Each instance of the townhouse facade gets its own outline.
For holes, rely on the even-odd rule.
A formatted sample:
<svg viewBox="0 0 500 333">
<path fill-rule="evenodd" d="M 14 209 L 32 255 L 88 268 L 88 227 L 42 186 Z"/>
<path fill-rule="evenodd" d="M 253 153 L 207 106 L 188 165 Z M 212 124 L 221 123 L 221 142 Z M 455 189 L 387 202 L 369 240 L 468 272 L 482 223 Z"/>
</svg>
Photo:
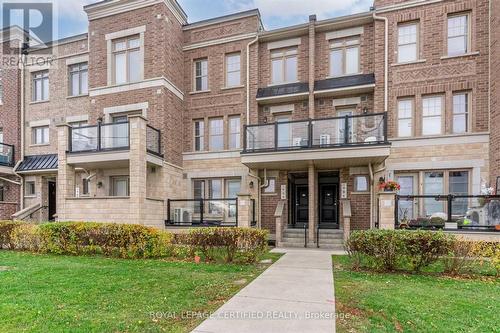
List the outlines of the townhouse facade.
<svg viewBox="0 0 500 333">
<path fill-rule="evenodd" d="M 254 226 L 270 230 L 271 238 L 284 244 L 298 228 L 313 246 L 326 234 L 343 234 L 355 229 L 385 227 L 384 205 L 389 201 L 380 197 L 378 183 L 383 180 L 398 180 L 402 194 L 480 194 L 482 188 L 494 186 L 500 174 L 499 97 L 494 51 L 498 48 L 498 3 L 486 0 L 375 0 L 373 8 L 363 13 L 323 20 L 311 15 L 307 23 L 266 32 L 257 9 L 188 24 L 186 14 L 174 0 L 125 0 L 101 2 L 84 7 L 89 19 L 88 33 L 53 42 L 48 46 L 54 59 L 50 64 L 30 65 L 2 73 L 2 81 L 18 82 L 4 86 L 1 123 L 5 143 L 14 145 L 10 163 L 2 166 L 2 218 L 46 220 L 74 220 L 135 223 L 170 229 L 200 224 Z M 414 217 L 445 211 L 441 203 L 428 200 L 407 202 L 404 213 Z M 47 51 L 28 50 L 24 57 Z"/>
</svg>

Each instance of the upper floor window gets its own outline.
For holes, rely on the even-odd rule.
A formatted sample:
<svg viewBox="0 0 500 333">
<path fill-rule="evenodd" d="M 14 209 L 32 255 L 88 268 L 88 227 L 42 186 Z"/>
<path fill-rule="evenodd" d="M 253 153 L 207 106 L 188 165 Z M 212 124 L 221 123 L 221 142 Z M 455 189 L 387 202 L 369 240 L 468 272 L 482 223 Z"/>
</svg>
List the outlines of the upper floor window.
<svg viewBox="0 0 500 333">
<path fill-rule="evenodd" d="M 465 93 L 457 93 L 453 95 L 453 107 L 452 130 L 453 133 L 466 133 L 469 129 L 468 114 L 469 116 L 469 94 Z"/>
<path fill-rule="evenodd" d="M 240 148 L 240 141 L 241 143 L 240 136 L 240 116 L 229 117 L 229 148 L 232 149 L 236 149 Z"/>
<path fill-rule="evenodd" d="M 39 127 L 34 127 L 32 130 L 32 144 L 37 145 L 44 144 L 48 144 L 49 142 L 49 126 L 41 126 Z"/>
<path fill-rule="evenodd" d="M 443 104 L 443 96 L 429 96 L 427 97 L 423 97 L 422 102 L 422 135 L 438 135 L 442 133 L 442 126 Z"/>
<path fill-rule="evenodd" d="M 224 127 L 223 123 L 224 123 L 222 118 L 214 118 L 209 121 L 210 126 L 209 131 L 210 129 L 210 137 L 209 146 L 210 150 L 214 151 L 219 150 L 223 150 L 224 148 Z"/>
<path fill-rule="evenodd" d="M 241 57 L 240 52 L 236 54 L 232 54 L 226 55 L 225 61 L 226 67 L 226 87 L 235 87 L 241 85 Z"/>
<path fill-rule="evenodd" d="M 398 101 L 398 137 L 407 137 L 412 136 L 413 132 L 413 120 L 412 122 L 413 114 L 413 99 L 403 99 Z"/>
<path fill-rule="evenodd" d="M 88 63 L 81 63 L 79 64 L 71 65 L 69 68 L 69 84 L 70 88 L 69 90 L 70 96 L 77 96 L 84 95 L 88 94 Z"/>
<path fill-rule="evenodd" d="M 87 121 L 73 121 L 75 122 L 71 122 L 67 123 L 72 127 L 75 128 L 84 127 L 88 125 Z"/>
<path fill-rule="evenodd" d="M 114 40 L 112 48 L 113 66 L 113 72 L 114 84 L 120 84 L 139 81 L 141 80 L 141 70 L 142 66 L 141 61 L 141 46 L 140 37 L 138 35 L 120 39 Z"/>
<path fill-rule="evenodd" d="M 298 76 L 297 69 L 297 48 L 275 51 L 271 52 L 271 83 L 273 84 L 288 83 L 297 81 Z"/>
<path fill-rule="evenodd" d="M 469 14 L 462 14 L 460 15 L 453 15 L 448 17 L 448 35 L 447 39 L 448 53 L 449 56 L 464 54 L 470 51 L 470 39 Z"/>
<path fill-rule="evenodd" d="M 418 59 L 418 23 L 407 23 L 398 25 L 398 62 L 401 63 L 415 61 Z"/>
<path fill-rule="evenodd" d="M 203 151 L 204 149 L 204 121 L 202 120 L 196 120 L 194 123 L 194 150 L 197 151 Z"/>
<path fill-rule="evenodd" d="M 32 101 L 36 102 L 41 101 L 45 101 L 49 99 L 49 71 L 41 71 L 39 72 L 33 73 L 32 78 Z"/>
<path fill-rule="evenodd" d="M 330 45 L 330 76 L 340 76 L 347 75 L 356 74 L 360 72 L 359 56 L 359 45 L 360 43 L 359 38 L 350 38 L 348 39 L 339 40 L 333 41 Z"/>
<path fill-rule="evenodd" d="M 194 62 L 194 87 L 195 91 L 204 91 L 208 90 L 208 60 L 206 59 L 199 59 Z"/>
</svg>

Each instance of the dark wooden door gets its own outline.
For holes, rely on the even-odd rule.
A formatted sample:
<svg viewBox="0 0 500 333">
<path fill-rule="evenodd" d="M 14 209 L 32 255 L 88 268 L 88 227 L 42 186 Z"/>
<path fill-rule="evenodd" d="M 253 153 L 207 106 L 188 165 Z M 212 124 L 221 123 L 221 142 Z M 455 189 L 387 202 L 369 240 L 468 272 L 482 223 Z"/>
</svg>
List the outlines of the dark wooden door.
<svg viewBox="0 0 500 333">
<path fill-rule="evenodd" d="M 296 185 L 295 194 L 295 219 L 294 223 L 295 227 L 302 227 L 308 223 L 309 213 L 309 200 L 308 185 Z"/>
<path fill-rule="evenodd" d="M 55 216 L 56 212 L 56 182 L 50 181 L 48 183 L 48 211 L 49 221 L 51 221 L 55 220 L 54 214 Z"/>
<path fill-rule="evenodd" d="M 319 184 L 319 223 L 321 228 L 339 228 L 338 219 L 338 184 Z"/>
</svg>

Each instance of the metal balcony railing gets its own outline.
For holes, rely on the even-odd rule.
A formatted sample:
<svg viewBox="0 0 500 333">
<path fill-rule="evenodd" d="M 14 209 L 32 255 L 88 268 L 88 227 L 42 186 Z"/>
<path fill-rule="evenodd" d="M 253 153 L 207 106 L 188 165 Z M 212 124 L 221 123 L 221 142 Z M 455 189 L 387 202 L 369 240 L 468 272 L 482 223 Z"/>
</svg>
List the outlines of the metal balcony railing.
<svg viewBox="0 0 500 333">
<path fill-rule="evenodd" d="M 244 129 L 244 153 L 290 150 L 345 147 L 360 146 L 380 144 L 387 144 L 387 113 L 378 113 L 376 114 L 348 115 L 340 117 L 281 122 L 269 124 L 246 125 Z"/>
<path fill-rule="evenodd" d="M 5 166 L 14 166 L 14 146 L 8 144 L 0 143 L 0 165 Z"/>
<path fill-rule="evenodd" d="M 168 216 L 165 222 L 165 226 L 173 226 L 192 227 L 199 226 L 204 227 L 217 226 L 234 227 L 238 226 L 238 198 L 223 198 L 221 199 L 169 199 L 167 202 L 167 212 Z"/>
</svg>

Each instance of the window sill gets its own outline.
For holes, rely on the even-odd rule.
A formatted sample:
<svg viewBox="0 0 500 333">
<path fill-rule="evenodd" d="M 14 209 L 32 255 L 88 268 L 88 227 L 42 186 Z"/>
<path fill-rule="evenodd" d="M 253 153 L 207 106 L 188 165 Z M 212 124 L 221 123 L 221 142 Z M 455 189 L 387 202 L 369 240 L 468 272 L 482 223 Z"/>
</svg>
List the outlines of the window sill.
<svg viewBox="0 0 500 333">
<path fill-rule="evenodd" d="M 221 90 L 227 90 L 236 89 L 243 88 L 246 86 L 244 85 L 238 85 L 238 86 L 222 87 Z"/>
<path fill-rule="evenodd" d="M 24 195 L 24 198 L 36 198 L 36 195 Z"/>
<path fill-rule="evenodd" d="M 290 84 L 296 83 L 300 83 L 302 81 L 297 80 L 295 81 L 283 82 L 277 83 L 273 83 L 266 85 L 269 87 L 277 86 L 281 85 Z"/>
<path fill-rule="evenodd" d="M 278 196 L 278 193 L 264 193 L 264 192 L 260 195 L 270 197 L 274 196 Z"/>
<path fill-rule="evenodd" d="M 80 95 L 70 96 L 65 97 L 68 99 L 72 99 L 84 97 L 89 97 L 89 94 L 84 94 Z"/>
<path fill-rule="evenodd" d="M 331 79 L 347 77 L 358 75 L 360 75 L 364 73 L 362 72 L 357 72 L 359 73 L 343 74 L 345 75 L 332 76 L 330 75 L 325 78 L 327 79 Z"/>
<path fill-rule="evenodd" d="M 454 55 L 449 55 L 440 57 L 441 60 L 450 59 L 456 58 L 465 57 L 475 56 L 481 54 L 477 51 L 475 52 L 470 52 L 462 54 Z"/>
<path fill-rule="evenodd" d="M 212 91 L 210 90 L 203 90 L 201 91 L 195 91 L 189 92 L 190 95 L 201 94 L 205 93 L 209 93 Z"/>
<path fill-rule="evenodd" d="M 426 61 L 426 59 L 418 59 L 418 60 L 406 62 L 402 62 L 394 63 L 390 65 L 392 67 L 408 65 L 414 64 L 425 63 Z"/>
<path fill-rule="evenodd" d="M 368 195 L 371 193 L 368 191 L 354 191 L 349 194 L 353 195 Z"/>
<path fill-rule="evenodd" d="M 33 105 L 47 103 L 51 101 L 49 100 L 45 100 L 41 101 L 32 101 L 28 103 L 31 105 Z"/>
<path fill-rule="evenodd" d="M 29 147 L 39 147 L 50 146 L 50 143 L 44 143 L 40 144 L 30 144 Z"/>
</svg>

